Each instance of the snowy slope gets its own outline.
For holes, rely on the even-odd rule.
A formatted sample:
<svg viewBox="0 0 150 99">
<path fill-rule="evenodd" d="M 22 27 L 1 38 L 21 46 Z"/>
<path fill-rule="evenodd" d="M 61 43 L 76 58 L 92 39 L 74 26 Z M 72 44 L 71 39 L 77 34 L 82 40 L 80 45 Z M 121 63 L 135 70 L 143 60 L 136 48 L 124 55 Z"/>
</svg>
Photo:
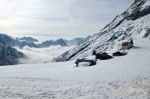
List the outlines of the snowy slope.
<svg viewBox="0 0 150 99">
<path fill-rule="evenodd" d="M 73 48 L 73 49 L 66 52 L 57 58 L 52 61 L 54 61 L 58 62 L 59 61 L 64 61 L 73 60 L 78 58 L 85 57 L 91 54 L 92 50 L 97 50 L 97 52 L 101 52 L 108 51 L 121 44 L 125 41 L 131 38 L 132 36 L 133 40 L 135 40 L 139 38 L 149 38 L 150 40 L 150 1 L 148 0 L 136 0 L 127 10 L 120 15 L 117 16 L 111 23 L 104 27 L 105 28 L 101 30 L 100 33 L 95 34 L 90 38 L 86 40 L 81 44 L 80 45 Z"/>
<path fill-rule="evenodd" d="M 150 96 L 149 88 L 150 90 L 150 61 L 149 63 L 150 55 L 149 51 L 150 47 L 149 40 L 147 39 L 135 39 L 135 45 L 132 49 L 127 51 L 128 53 L 126 56 L 118 57 L 108 60 L 98 60 L 97 65 L 89 67 L 86 66 L 86 63 L 79 64 L 79 68 L 74 68 L 75 65 L 73 61 L 53 63 L 40 64 L 32 65 L 31 64 L 11 66 L 4 67 L 0 67 L 0 99 L 148 99 Z"/>
</svg>

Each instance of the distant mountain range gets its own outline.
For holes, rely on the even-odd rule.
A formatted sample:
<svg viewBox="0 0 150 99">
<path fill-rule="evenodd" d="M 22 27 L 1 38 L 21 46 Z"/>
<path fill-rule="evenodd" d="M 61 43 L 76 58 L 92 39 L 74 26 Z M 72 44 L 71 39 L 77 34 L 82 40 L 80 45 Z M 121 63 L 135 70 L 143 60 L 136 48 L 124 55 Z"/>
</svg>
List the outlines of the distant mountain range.
<svg viewBox="0 0 150 99">
<path fill-rule="evenodd" d="M 28 42 L 17 39 L 19 38 L 14 38 L 8 35 L 4 34 L 0 34 L 0 40 L 5 43 L 11 46 L 17 46 L 21 48 L 25 46 L 34 47 L 39 47 L 37 45 L 32 42 Z"/>
<path fill-rule="evenodd" d="M 45 41 L 40 44 L 36 44 L 34 43 L 39 41 L 38 40 L 31 37 L 15 38 L 5 34 L 0 34 L 0 66 L 3 65 L 14 65 L 19 63 L 19 59 L 21 58 L 25 58 L 26 57 L 23 53 L 18 51 L 14 48 L 12 47 L 17 47 L 22 48 L 26 46 L 28 46 L 34 48 L 44 48 L 52 46 L 58 46 L 58 45 L 63 47 L 66 46 L 75 45 L 79 44 L 83 42 L 85 38 L 76 38 L 72 40 L 68 41 L 70 40 L 59 39 L 55 40 L 49 40 Z"/>
<path fill-rule="evenodd" d="M 76 45 L 81 43 L 86 39 L 84 38 L 76 38 L 72 40 L 59 39 L 55 40 L 49 40 L 45 41 L 40 44 L 36 44 L 33 42 L 38 42 L 38 40 L 31 37 L 14 38 L 8 35 L 4 34 L 0 34 L 0 40 L 5 43 L 12 46 L 16 46 L 21 48 L 27 46 L 37 48 L 43 48 L 52 46 L 56 46 L 59 45 L 63 47 L 64 46 Z"/>
<path fill-rule="evenodd" d="M 59 45 L 63 47 L 64 46 L 68 46 L 66 42 L 62 39 L 60 39 L 53 41 L 54 40 L 50 40 L 40 43 L 42 44 L 38 44 L 38 46 L 43 48 L 46 47 Z"/>
<path fill-rule="evenodd" d="M 82 43 L 85 39 L 86 38 L 75 38 L 72 40 L 64 40 L 67 44 L 68 45 L 77 45 Z"/>
</svg>

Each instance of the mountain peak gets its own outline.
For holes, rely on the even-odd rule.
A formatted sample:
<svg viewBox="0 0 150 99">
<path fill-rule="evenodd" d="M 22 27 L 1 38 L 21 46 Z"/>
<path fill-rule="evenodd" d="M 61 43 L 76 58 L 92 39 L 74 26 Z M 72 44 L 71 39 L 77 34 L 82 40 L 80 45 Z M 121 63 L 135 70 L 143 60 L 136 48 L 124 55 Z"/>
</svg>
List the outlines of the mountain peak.
<svg viewBox="0 0 150 99">
<path fill-rule="evenodd" d="M 125 10 L 124 15 L 126 12 L 127 16 L 126 14 L 126 19 L 131 20 L 135 20 L 142 17 L 147 15 L 150 14 L 150 1 L 148 0 L 136 0 L 134 4 L 126 11 Z"/>
<path fill-rule="evenodd" d="M 38 40 L 34 38 L 30 37 L 23 37 L 18 39 L 24 41 L 29 42 L 37 42 Z"/>
</svg>

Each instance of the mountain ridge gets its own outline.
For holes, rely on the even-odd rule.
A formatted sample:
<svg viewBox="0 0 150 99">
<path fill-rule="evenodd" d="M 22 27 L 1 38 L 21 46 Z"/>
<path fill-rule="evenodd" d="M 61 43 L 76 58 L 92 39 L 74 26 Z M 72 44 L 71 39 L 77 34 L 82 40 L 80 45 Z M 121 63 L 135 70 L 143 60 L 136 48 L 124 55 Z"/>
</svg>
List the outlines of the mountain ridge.
<svg viewBox="0 0 150 99">
<path fill-rule="evenodd" d="M 95 34 L 91 37 L 83 42 L 83 43 L 64 53 L 60 56 L 54 59 L 53 61 L 57 62 L 61 61 L 65 61 L 72 60 L 83 57 L 86 57 L 91 54 L 92 51 L 95 50 L 98 52 L 103 52 L 108 51 L 112 49 L 116 46 L 120 45 L 122 42 L 126 41 L 131 38 L 135 39 L 138 38 L 148 38 L 149 40 L 150 30 L 150 24 L 149 26 L 150 20 L 150 14 L 149 16 L 150 10 L 150 1 L 148 0 L 136 0 L 129 8 L 112 20 L 112 22 L 105 26 L 99 33 Z M 138 13 L 140 14 L 137 14 Z"/>
<path fill-rule="evenodd" d="M 32 42 L 38 42 L 38 40 L 34 38 L 30 37 L 25 37 L 27 36 L 21 38 L 17 38 L 21 41 Z"/>
<path fill-rule="evenodd" d="M 12 46 L 16 46 L 22 48 L 26 46 L 32 47 L 35 48 L 43 48 L 47 47 L 61 45 L 59 46 L 65 47 L 63 46 L 77 45 L 81 43 L 86 39 L 84 38 L 78 38 L 80 37 L 75 38 L 72 40 L 59 39 L 53 40 L 48 40 L 41 42 L 43 43 L 38 44 L 34 43 L 38 41 L 38 40 L 31 37 L 27 37 L 17 38 L 19 37 L 15 38 L 14 38 L 6 34 L 0 34 L 0 41 L 6 44 L 8 44 Z"/>
</svg>

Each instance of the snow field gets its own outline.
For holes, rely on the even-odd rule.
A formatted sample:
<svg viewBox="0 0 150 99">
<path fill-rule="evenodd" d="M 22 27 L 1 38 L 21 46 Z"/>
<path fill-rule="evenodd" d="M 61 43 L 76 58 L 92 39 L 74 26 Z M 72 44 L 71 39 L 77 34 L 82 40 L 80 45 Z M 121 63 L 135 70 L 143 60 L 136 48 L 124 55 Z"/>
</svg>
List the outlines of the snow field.
<svg viewBox="0 0 150 99">
<path fill-rule="evenodd" d="M 132 49 L 127 51 L 129 53 L 125 56 L 115 57 L 109 60 L 98 60 L 97 65 L 89 67 L 85 65 L 88 63 L 81 63 L 78 68 L 74 68 L 75 64 L 74 65 L 75 60 L 73 61 L 53 63 L 37 64 L 30 64 L 20 65 L 8 66 L 0 67 L 0 99 L 122 99 L 146 99 L 150 98 L 150 60 L 149 62 L 150 57 L 149 48 L 150 50 L 149 39 L 138 39 L 134 41 L 134 45 L 135 45 Z"/>
</svg>

